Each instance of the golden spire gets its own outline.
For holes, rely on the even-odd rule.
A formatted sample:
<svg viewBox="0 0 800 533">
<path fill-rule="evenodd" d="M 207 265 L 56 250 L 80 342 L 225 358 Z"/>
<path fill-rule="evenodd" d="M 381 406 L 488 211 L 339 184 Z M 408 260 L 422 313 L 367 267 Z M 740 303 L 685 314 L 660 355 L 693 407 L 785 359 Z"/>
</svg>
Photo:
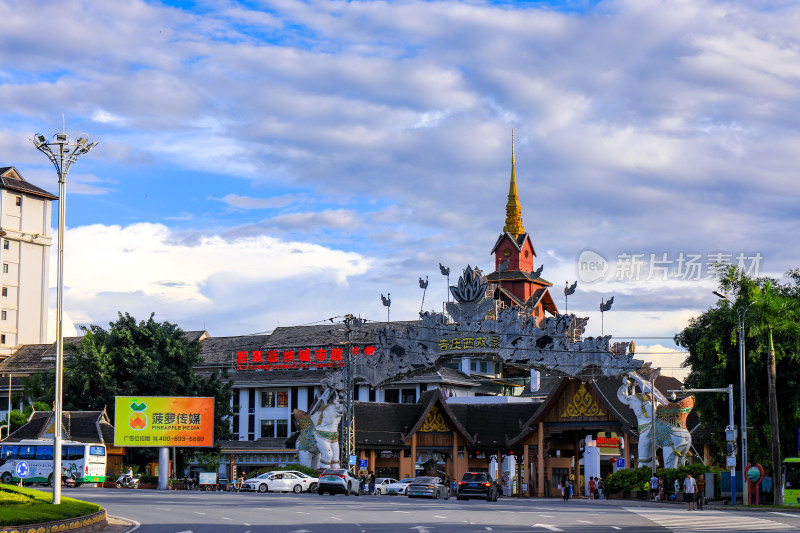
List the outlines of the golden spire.
<svg viewBox="0 0 800 533">
<path fill-rule="evenodd" d="M 517 190 L 515 170 L 514 139 L 514 131 L 512 128 L 512 155 L 511 164 L 512 162 L 510 185 L 507 204 L 506 205 L 506 217 L 504 231 L 517 236 L 526 232 L 525 231 L 521 217 L 521 207 L 518 196 Z"/>
</svg>

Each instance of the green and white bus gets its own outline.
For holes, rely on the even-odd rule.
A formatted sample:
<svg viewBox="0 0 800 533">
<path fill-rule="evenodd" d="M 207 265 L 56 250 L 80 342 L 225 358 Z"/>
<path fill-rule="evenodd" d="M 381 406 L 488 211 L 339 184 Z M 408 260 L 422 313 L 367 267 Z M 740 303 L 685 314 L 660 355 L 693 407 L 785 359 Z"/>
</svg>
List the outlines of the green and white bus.
<svg viewBox="0 0 800 533">
<path fill-rule="evenodd" d="M 785 458 L 783 465 L 783 497 L 785 505 L 795 506 L 800 505 L 800 457 Z"/>
<path fill-rule="evenodd" d="M 36 440 L 24 440 L 14 443 L 3 443 L 0 447 L 0 482 L 7 484 L 19 482 L 20 478 L 16 472 L 17 465 L 22 461 L 26 462 L 30 473 L 22 481 L 26 483 L 53 483 L 53 439 L 38 439 Z M 72 441 L 62 441 L 62 470 L 61 479 L 72 478 L 76 484 L 101 482 L 105 481 L 107 460 L 105 445 L 96 443 L 83 443 Z"/>
</svg>

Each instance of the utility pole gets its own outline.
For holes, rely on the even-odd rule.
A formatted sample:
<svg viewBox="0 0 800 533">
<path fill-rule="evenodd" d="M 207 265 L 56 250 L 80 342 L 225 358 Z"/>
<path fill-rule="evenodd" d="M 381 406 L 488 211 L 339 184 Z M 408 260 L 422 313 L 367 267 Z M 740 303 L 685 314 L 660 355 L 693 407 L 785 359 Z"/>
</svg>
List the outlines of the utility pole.
<svg viewBox="0 0 800 533">
<path fill-rule="evenodd" d="M 342 428 L 340 461 L 343 465 L 346 460 L 347 469 L 353 470 L 349 462 L 350 456 L 355 454 L 355 431 L 354 408 L 354 367 L 353 355 L 351 347 L 351 338 L 352 326 L 359 326 L 363 323 L 362 319 L 354 317 L 351 313 L 344 317 L 345 331 L 344 359 L 345 363 L 343 401 L 343 405 Z"/>
</svg>

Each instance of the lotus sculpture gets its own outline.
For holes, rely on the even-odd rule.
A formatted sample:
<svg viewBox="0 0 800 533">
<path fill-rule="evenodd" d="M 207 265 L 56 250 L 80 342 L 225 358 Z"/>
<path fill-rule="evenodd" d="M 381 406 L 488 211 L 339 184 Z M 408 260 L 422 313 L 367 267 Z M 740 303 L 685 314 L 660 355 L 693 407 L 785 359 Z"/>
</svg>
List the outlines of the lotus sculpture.
<svg viewBox="0 0 800 533">
<path fill-rule="evenodd" d="M 467 267 L 462 276 L 459 278 L 457 286 L 450 286 L 449 288 L 456 301 L 460 303 L 475 303 L 485 298 L 487 283 L 482 281 L 482 277 L 477 275 L 469 265 Z"/>
</svg>

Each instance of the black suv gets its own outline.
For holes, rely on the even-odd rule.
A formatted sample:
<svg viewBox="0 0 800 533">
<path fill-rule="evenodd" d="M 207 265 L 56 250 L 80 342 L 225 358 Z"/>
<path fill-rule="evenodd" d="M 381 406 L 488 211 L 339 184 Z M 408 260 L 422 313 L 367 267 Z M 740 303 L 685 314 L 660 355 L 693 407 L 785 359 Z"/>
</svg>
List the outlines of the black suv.
<svg viewBox="0 0 800 533">
<path fill-rule="evenodd" d="M 473 498 L 480 498 L 490 502 L 496 502 L 498 498 L 498 490 L 496 485 L 488 473 L 482 472 L 468 472 L 463 475 L 462 480 L 458 483 L 457 494 L 457 500 L 463 500 Z"/>
</svg>

